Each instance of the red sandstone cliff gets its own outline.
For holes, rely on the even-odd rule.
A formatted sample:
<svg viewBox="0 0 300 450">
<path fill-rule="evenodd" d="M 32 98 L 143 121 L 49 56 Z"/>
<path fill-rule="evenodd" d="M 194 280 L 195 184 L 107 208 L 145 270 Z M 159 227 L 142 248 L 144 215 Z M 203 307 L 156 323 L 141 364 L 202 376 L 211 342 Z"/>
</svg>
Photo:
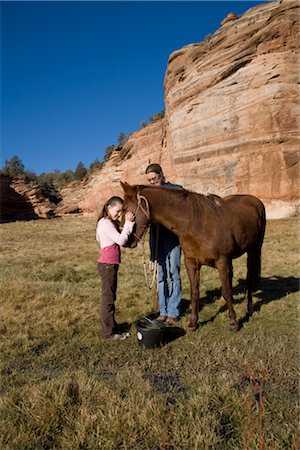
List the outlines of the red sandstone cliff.
<svg viewBox="0 0 300 450">
<path fill-rule="evenodd" d="M 144 172 L 147 165 L 153 161 L 161 164 L 168 179 L 197 192 L 207 191 L 222 195 L 237 193 L 250 193 L 262 199 L 266 205 L 268 217 L 285 217 L 296 214 L 299 208 L 299 24 L 299 2 L 295 0 L 284 0 L 263 4 L 251 9 L 239 18 L 231 13 L 223 21 L 219 30 L 204 42 L 189 45 L 170 54 L 164 83 L 166 114 L 163 119 L 132 134 L 126 144 L 115 151 L 102 169 L 80 182 L 73 182 L 61 191 L 63 200 L 55 210 L 58 215 L 80 211 L 85 215 L 97 213 L 103 203 L 110 195 L 123 193 L 118 182 L 122 180 L 131 183 L 145 183 Z"/>
<path fill-rule="evenodd" d="M 166 112 L 165 118 L 132 134 L 124 147 L 113 153 L 110 159 L 101 171 L 80 184 L 74 184 L 63 190 L 63 202 L 58 209 L 59 213 L 78 208 L 85 214 L 97 212 L 103 201 L 113 194 L 122 193 L 118 182 L 122 180 L 131 183 L 144 183 L 144 169 L 151 162 L 157 162 L 161 164 L 168 179 L 197 192 L 208 191 L 223 195 L 235 193 L 251 193 L 261 198 L 266 204 L 269 217 L 284 217 L 297 213 L 299 200 L 299 2 L 291 0 L 285 0 L 263 4 L 251 9 L 238 19 L 233 13 L 225 18 L 220 29 L 209 39 L 204 42 L 188 45 L 170 55 L 164 83 Z"/>
<path fill-rule="evenodd" d="M 103 202 L 113 195 L 121 194 L 120 180 L 126 180 L 132 183 L 144 182 L 144 175 L 145 169 L 150 161 L 161 161 L 162 146 L 164 131 L 164 121 L 162 120 L 146 127 L 132 134 L 124 146 L 119 148 L 113 152 L 109 160 L 100 171 L 91 175 L 86 179 L 80 182 L 73 182 L 61 191 L 63 199 L 57 210 L 57 214 L 63 214 L 75 211 L 78 207 L 85 215 L 96 213 L 100 209 Z"/>
<path fill-rule="evenodd" d="M 289 0 L 280 2 L 264 4 L 249 10 L 241 18 L 229 17 L 223 21 L 223 25 L 208 42 L 188 46 L 171 54 L 165 79 L 165 99 L 167 115 L 168 144 L 172 149 L 172 159 L 176 181 L 191 189 L 210 191 L 223 195 L 235 193 L 251 193 L 258 196 L 266 203 L 269 214 L 287 215 L 296 210 L 299 195 L 299 2 Z"/>
<path fill-rule="evenodd" d="M 2 223 L 17 220 L 29 220 L 41 218 L 50 218 L 54 216 L 55 207 L 43 194 L 41 188 L 35 185 L 31 186 L 27 184 L 21 179 L 12 180 L 10 177 L 0 174 L 0 222 Z"/>
</svg>

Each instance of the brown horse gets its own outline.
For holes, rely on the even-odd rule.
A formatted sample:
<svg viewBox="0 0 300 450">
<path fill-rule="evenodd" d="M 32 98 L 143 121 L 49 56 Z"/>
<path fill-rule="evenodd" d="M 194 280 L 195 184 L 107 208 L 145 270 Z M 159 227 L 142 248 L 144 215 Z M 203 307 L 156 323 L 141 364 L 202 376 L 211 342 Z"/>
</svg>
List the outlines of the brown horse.
<svg viewBox="0 0 300 450">
<path fill-rule="evenodd" d="M 185 264 L 189 278 L 192 309 L 189 328 L 195 330 L 197 326 L 198 317 L 199 283 L 200 269 L 203 264 L 217 269 L 220 277 L 222 288 L 222 294 L 228 306 L 230 329 L 235 331 L 239 328 L 233 306 L 232 281 L 233 273 L 232 260 L 247 252 L 247 291 L 248 313 L 253 313 L 252 294 L 259 280 L 261 267 L 261 249 L 263 242 L 266 222 L 264 205 L 259 199 L 251 195 L 232 195 L 222 198 L 215 195 L 207 196 L 185 190 L 177 190 L 164 187 L 151 187 L 140 185 L 133 186 L 120 182 L 125 193 L 124 202 L 124 211 L 131 210 L 136 213 L 136 227 L 134 236 L 128 246 L 134 248 L 147 229 L 149 223 L 160 223 L 173 232 L 178 235 L 180 243 L 185 259 Z"/>
</svg>

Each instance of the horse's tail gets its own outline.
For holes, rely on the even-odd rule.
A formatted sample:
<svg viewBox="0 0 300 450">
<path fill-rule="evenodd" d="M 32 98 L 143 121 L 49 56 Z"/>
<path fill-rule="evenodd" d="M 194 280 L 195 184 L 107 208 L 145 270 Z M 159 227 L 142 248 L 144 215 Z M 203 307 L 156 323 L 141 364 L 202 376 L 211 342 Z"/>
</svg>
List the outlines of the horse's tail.
<svg viewBox="0 0 300 450">
<path fill-rule="evenodd" d="M 254 291 L 258 289 L 261 277 L 261 245 L 257 245 L 256 247 L 251 250 L 248 254 L 247 265 L 248 270 L 247 271 L 247 279 L 248 289 L 251 289 L 251 291 Z"/>
<path fill-rule="evenodd" d="M 261 248 L 260 246 L 259 253 L 257 256 L 256 267 L 256 269 L 254 275 L 253 283 L 254 289 L 257 289 L 259 286 L 261 278 Z"/>
<path fill-rule="evenodd" d="M 248 259 L 247 263 L 248 267 L 248 281 L 251 285 L 252 291 L 258 289 L 261 277 L 261 254 L 262 246 L 264 238 L 266 226 L 266 215 L 265 208 L 262 202 L 260 202 L 259 213 L 259 232 L 256 243 L 248 254 Z"/>
</svg>

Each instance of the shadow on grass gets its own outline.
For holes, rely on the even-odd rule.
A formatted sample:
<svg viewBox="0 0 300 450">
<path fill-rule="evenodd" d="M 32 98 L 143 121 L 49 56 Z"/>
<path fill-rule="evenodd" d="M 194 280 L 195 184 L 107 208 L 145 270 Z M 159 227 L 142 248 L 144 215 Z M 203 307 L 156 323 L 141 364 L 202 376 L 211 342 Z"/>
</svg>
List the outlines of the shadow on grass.
<svg viewBox="0 0 300 450">
<path fill-rule="evenodd" d="M 260 289 L 255 292 L 254 297 L 260 299 L 254 303 L 253 311 L 256 312 L 260 311 L 261 307 L 274 301 L 277 301 L 292 293 L 300 291 L 300 279 L 292 276 L 288 277 L 276 276 L 261 278 L 260 283 Z M 207 292 L 205 297 L 201 298 L 199 302 L 199 314 L 204 306 L 212 303 L 221 297 L 221 289 L 219 288 Z M 244 302 L 247 288 L 245 280 L 239 279 L 237 284 L 233 289 L 233 296 L 244 294 L 243 298 L 235 299 L 234 297 L 233 304 L 240 304 Z M 227 311 L 227 306 L 224 299 L 224 304 L 219 309 L 216 314 L 209 319 L 200 323 L 199 325 L 203 326 L 214 321 L 220 313 Z M 239 320 L 239 328 L 242 328 L 244 324 L 248 322 L 251 316 L 248 312 L 244 317 Z M 184 305 L 184 316 L 189 312 L 190 301 L 183 299 Z"/>
<path fill-rule="evenodd" d="M 149 373 L 151 374 L 146 374 L 142 377 L 151 383 L 157 393 L 167 394 L 165 400 L 168 406 L 174 405 L 177 401 L 187 397 L 186 389 L 182 380 L 181 376 L 178 374 L 165 374 Z"/>
<path fill-rule="evenodd" d="M 260 286 L 260 290 L 255 293 L 255 297 L 260 299 L 254 303 L 253 311 L 259 312 L 262 306 L 281 299 L 292 293 L 298 292 L 300 289 L 300 279 L 295 277 L 291 277 L 273 276 L 274 277 L 261 278 Z M 248 312 L 239 322 L 240 329 L 244 324 L 248 322 L 251 316 Z M 243 282 L 245 286 L 245 285 L 245 281 L 239 279 L 239 285 Z M 240 304 L 243 300 L 243 299 L 239 301 Z M 246 291 L 244 286 L 244 292 Z"/>
<path fill-rule="evenodd" d="M 164 337 L 164 343 L 167 344 L 185 335 L 186 333 L 186 332 L 183 328 L 175 326 L 171 326 L 173 327 L 166 327 Z"/>
</svg>

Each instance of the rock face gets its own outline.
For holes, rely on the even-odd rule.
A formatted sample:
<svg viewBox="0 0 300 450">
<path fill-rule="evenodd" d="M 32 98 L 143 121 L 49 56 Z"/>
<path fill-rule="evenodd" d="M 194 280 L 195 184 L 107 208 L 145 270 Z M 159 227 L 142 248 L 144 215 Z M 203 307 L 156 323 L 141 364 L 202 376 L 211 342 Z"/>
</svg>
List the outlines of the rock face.
<svg viewBox="0 0 300 450">
<path fill-rule="evenodd" d="M 29 220 L 34 219 L 38 217 L 34 212 L 31 204 L 21 195 L 14 190 L 11 186 L 11 179 L 6 176 L 0 175 L 1 189 L 1 208 L 0 223 L 10 222 L 17 220 Z"/>
<path fill-rule="evenodd" d="M 169 142 L 172 152 L 175 179 L 189 189 L 211 191 L 222 196 L 235 193 L 252 193 L 262 199 L 268 206 L 269 214 L 274 204 L 294 210 L 299 194 L 299 54 L 299 3 L 293 0 L 260 5 L 250 10 L 237 20 L 233 15 L 223 22 L 223 26 L 206 42 L 187 46 L 171 55 L 165 79 L 165 96 Z"/>
<path fill-rule="evenodd" d="M 180 183 L 186 188 L 199 192 L 208 191 L 222 196 L 235 193 L 250 193 L 262 199 L 266 205 L 268 217 L 284 217 L 298 213 L 299 203 L 299 2 L 292 0 L 265 3 L 251 9 L 239 18 L 232 12 L 223 20 L 221 28 L 203 42 L 186 46 L 170 55 L 164 83 L 166 114 L 164 119 L 132 134 L 123 148 L 117 149 L 101 171 L 80 183 L 70 186 L 62 192 L 63 200 L 58 212 L 81 210 L 85 214 L 96 214 L 105 200 L 113 194 L 121 194 L 119 180 L 131 183 L 145 183 L 144 169 L 151 162 L 161 163 L 168 180 Z"/>
<path fill-rule="evenodd" d="M 73 182 L 61 191 L 63 200 L 57 209 L 57 214 L 62 215 L 67 212 L 72 213 L 81 211 L 85 215 L 97 215 L 105 201 L 113 195 L 121 195 L 122 191 L 120 184 L 120 179 L 132 183 L 143 183 L 145 180 L 144 175 L 145 169 L 150 162 L 156 161 L 160 162 L 165 166 L 164 161 L 168 164 L 171 158 L 165 158 L 162 162 L 162 148 L 164 140 L 165 129 L 164 120 L 161 120 L 146 127 L 132 134 L 124 146 L 116 149 L 112 154 L 109 160 L 100 171 L 91 175 L 79 183 Z"/>
<path fill-rule="evenodd" d="M 1 212 L 0 221 L 1 223 L 14 221 L 17 220 L 29 220 L 41 218 L 49 218 L 54 216 L 54 205 L 51 205 L 50 201 L 43 196 L 41 189 L 37 186 L 29 186 L 21 179 L 12 180 L 8 177 L 0 174 L 1 191 Z"/>
</svg>

